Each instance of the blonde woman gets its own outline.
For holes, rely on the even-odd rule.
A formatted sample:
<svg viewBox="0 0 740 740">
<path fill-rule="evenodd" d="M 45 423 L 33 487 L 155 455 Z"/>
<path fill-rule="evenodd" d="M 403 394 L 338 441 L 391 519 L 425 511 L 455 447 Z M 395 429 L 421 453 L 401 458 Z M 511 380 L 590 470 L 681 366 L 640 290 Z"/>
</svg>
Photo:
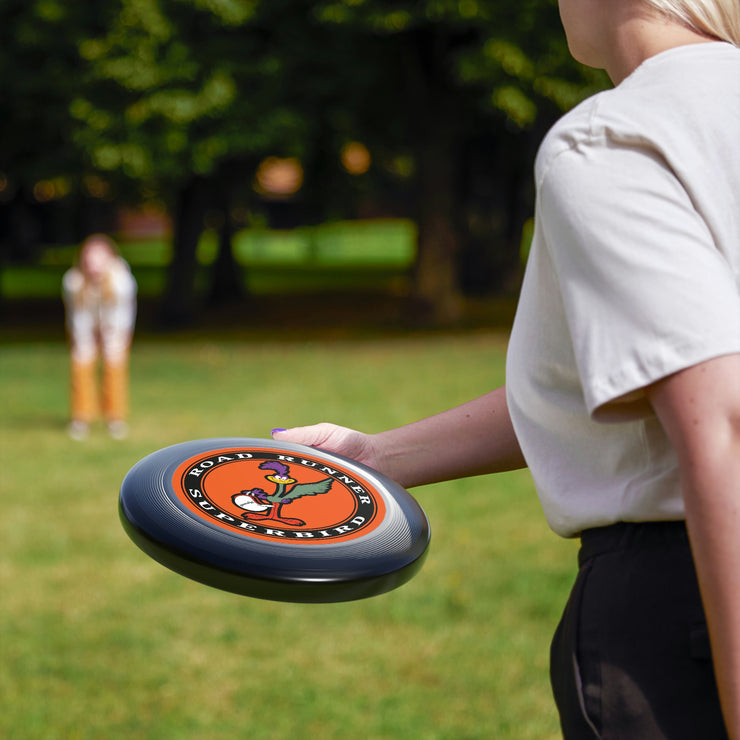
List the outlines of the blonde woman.
<svg viewBox="0 0 740 740">
<path fill-rule="evenodd" d="M 404 427 L 372 435 L 326 424 L 273 432 L 277 439 L 314 445 L 362 460 L 409 487 L 440 480 L 529 466 L 548 521 L 556 534 L 581 538 L 578 578 L 551 647 L 551 678 L 565 739 L 674 740 L 740 738 L 740 48 L 740 3 L 736 0 L 560 0 L 561 15 L 572 54 L 584 64 L 606 69 L 616 86 L 582 103 L 558 122 L 543 141 L 536 163 L 537 206 L 535 235 L 509 348 L 506 386 L 464 405 Z"/>
<path fill-rule="evenodd" d="M 87 436 L 91 422 L 95 420 L 101 409 L 111 437 L 119 439 L 127 435 L 129 353 L 136 312 L 136 283 L 127 264 L 119 255 L 113 242 L 105 235 L 94 235 L 85 240 L 81 248 L 78 264 L 66 272 L 63 278 L 63 294 L 66 312 L 66 322 L 71 354 L 71 372 L 70 385 L 71 419 L 68 430 L 71 437 L 80 440 Z M 102 355 L 102 382 L 99 389 L 97 380 L 98 362 Z"/>
</svg>

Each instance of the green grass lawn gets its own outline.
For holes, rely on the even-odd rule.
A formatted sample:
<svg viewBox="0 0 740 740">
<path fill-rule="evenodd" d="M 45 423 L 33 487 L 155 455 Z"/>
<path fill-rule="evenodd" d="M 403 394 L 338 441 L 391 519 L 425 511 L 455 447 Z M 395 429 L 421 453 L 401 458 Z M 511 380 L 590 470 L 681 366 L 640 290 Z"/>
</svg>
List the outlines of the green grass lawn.
<svg viewBox="0 0 740 740">
<path fill-rule="evenodd" d="M 295 290 L 321 291 L 362 289 L 368 287 L 392 290 L 404 285 L 415 255 L 416 227 L 402 218 L 372 221 L 334 222 L 286 231 L 248 228 L 235 234 L 232 244 L 234 255 L 243 272 L 244 284 L 252 294 L 286 293 Z M 44 298 L 60 295 L 62 274 L 74 263 L 77 249 L 75 245 L 43 248 L 35 264 L 4 266 L 0 274 L 0 295 L 7 299 Z M 161 239 L 121 241 L 120 251 L 130 264 L 138 282 L 140 296 L 159 296 L 165 286 L 166 268 L 172 257 L 170 240 Z M 207 285 L 209 269 L 217 252 L 216 233 L 205 231 L 198 246 L 199 283 Z"/>
<path fill-rule="evenodd" d="M 190 439 L 220 436 L 269 436 L 269 430 L 326 419 L 372 431 L 405 422 L 467 399 L 502 382 L 505 336 L 487 333 L 305 342 L 280 340 L 236 342 L 137 340 L 132 361 L 132 436 L 114 443 L 98 428 L 84 444 L 65 437 L 67 354 L 62 342 L 0 346 L 2 497 L 0 585 L 3 595 L 0 686 L 0 737 L 26 740 L 126 738 L 181 740 L 339 738 L 458 740 L 553 740 L 559 736 L 547 678 L 547 649 L 575 569 L 575 546 L 549 533 L 526 471 L 415 489 L 432 523 L 432 546 L 422 572 L 399 590 L 366 601 L 329 605 L 296 605 L 254 600 L 210 589 L 172 573 L 143 555 L 127 538 L 117 519 L 117 492 L 123 476 L 138 459 L 161 447 Z"/>
</svg>

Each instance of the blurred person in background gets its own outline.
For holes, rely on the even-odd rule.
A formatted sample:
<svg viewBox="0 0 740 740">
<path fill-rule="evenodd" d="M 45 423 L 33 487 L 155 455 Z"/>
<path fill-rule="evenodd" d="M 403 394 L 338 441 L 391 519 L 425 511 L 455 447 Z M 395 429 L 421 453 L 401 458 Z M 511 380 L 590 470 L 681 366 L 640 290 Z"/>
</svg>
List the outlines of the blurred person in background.
<svg viewBox="0 0 740 740">
<path fill-rule="evenodd" d="M 71 355 L 70 378 L 70 400 L 71 420 L 68 426 L 68 433 L 73 439 L 82 440 L 88 435 L 90 424 L 97 418 L 101 411 L 111 438 L 122 439 L 128 434 L 129 357 L 136 312 L 136 282 L 127 263 L 119 254 L 114 242 L 105 235 L 96 234 L 87 238 L 81 246 L 78 263 L 67 271 L 63 278 L 63 293 L 66 315 L 66 325 Z M 102 357 L 102 382 L 98 384 L 98 364 Z"/>
</svg>

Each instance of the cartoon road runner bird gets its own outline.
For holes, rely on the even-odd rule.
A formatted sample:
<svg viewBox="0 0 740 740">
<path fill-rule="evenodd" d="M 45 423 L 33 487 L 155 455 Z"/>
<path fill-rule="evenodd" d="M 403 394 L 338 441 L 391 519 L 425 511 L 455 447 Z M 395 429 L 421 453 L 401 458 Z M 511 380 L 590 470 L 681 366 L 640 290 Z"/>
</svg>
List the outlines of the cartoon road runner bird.
<svg viewBox="0 0 740 740">
<path fill-rule="evenodd" d="M 275 484 L 276 488 L 274 494 L 268 495 L 262 488 L 254 488 L 250 490 L 243 490 L 232 497 L 232 502 L 244 511 L 242 518 L 249 520 L 269 520 L 292 526 L 302 526 L 306 523 L 300 519 L 281 516 L 282 507 L 304 496 L 312 496 L 327 493 L 330 489 L 334 481 L 330 478 L 311 483 L 297 483 L 295 479 L 291 477 L 289 467 L 283 463 L 276 461 L 266 461 L 259 465 L 260 469 L 273 471 L 273 474 L 264 476 L 267 480 Z"/>
</svg>

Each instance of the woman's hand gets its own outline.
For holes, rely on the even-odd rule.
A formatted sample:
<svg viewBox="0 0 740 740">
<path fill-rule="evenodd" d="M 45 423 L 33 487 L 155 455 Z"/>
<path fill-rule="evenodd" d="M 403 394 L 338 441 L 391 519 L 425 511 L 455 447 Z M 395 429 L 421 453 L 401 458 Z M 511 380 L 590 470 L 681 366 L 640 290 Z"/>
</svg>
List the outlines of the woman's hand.
<svg viewBox="0 0 740 740">
<path fill-rule="evenodd" d="M 272 435 L 275 440 L 299 444 L 314 447 L 350 458 L 375 469 L 379 469 L 381 464 L 374 448 L 372 436 L 344 427 L 328 423 L 321 423 L 309 426 L 297 427 L 286 430 L 274 430 Z"/>
</svg>

